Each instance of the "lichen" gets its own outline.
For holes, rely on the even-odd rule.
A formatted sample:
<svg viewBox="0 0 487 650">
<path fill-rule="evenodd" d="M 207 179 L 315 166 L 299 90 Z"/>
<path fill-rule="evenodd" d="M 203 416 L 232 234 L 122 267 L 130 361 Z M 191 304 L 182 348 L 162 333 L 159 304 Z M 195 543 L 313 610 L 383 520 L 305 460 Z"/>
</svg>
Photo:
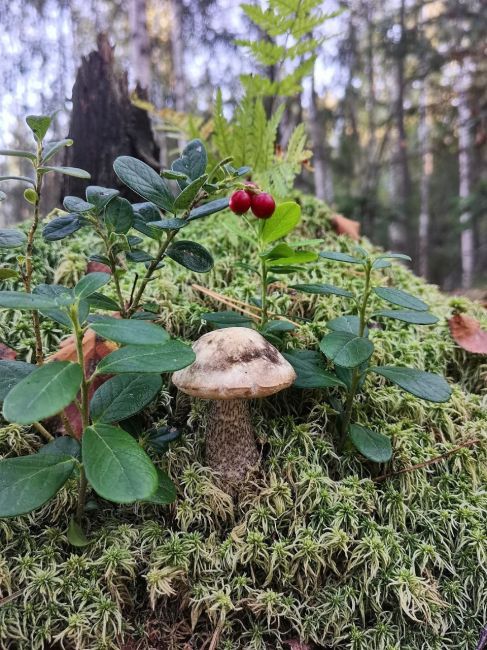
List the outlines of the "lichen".
<svg viewBox="0 0 487 650">
<path fill-rule="evenodd" d="M 357 405 L 355 417 L 392 437 L 394 461 L 380 469 L 361 460 L 351 448 L 341 447 L 334 434 L 334 413 L 325 391 L 290 391 L 254 404 L 254 422 L 262 453 L 262 471 L 233 499 L 220 488 L 212 472 L 203 465 L 205 406 L 196 400 L 183 416 L 183 436 L 165 454 L 153 455 L 156 462 L 167 469 L 177 485 L 178 499 L 170 508 L 148 505 L 114 506 L 95 498 L 88 516 L 92 545 L 77 551 L 68 545 L 65 529 L 77 495 L 74 480 L 54 500 L 32 515 L 0 522 L 0 648 L 37 650 L 56 643 L 65 649 L 138 648 L 207 648 L 213 638 L 218 650 L 287 650 L 286 640 L 298 639 L 336 650 L 472 650 L 487 619 L 487 432 L 485 360 L 459 352 L 450 336 L 445 318 L 451 313 L 450 298 L 394 264 L 393 283 L 425 299 L 441 320 L 433 327 L 416 327 L 389 320 L 387 330 L 373 329 L 378 361 L 408 365 L 445 374 L 454 385 L 452 401 L 442 404 L 427 404 L 375 378 L 370 379 Z M 206 329 L 199 316 L 217 306 L 191 290 L 193 280 L 245 301 L 256 294 L 252 278 L 234 262 L 249 255 L 223 227 L 224 220 L 237 218 L 224 213 L 194 225 L 195 237 L 214 252 L 216 270 L 202 279 L 168 265 L 160 279 L 150 284 L 151 297 L 161 305 L 164 323 L 173 334 L 192 340 Z M 284 342 L 285 347 L 315 346 L 324 331 L 323 321 L 341 314 L 346 306 L 340 299 L 298 295 L 276 283 L 272 307 L 292 317 L 312 318 Z M 335 237 L 328 227 L 326 207 L 303 196 L 307 221 L 302 236 L 324 238 L 323 247 L 351 251 L 349 239 Z M 41 444 L 34 431 L 10 425 L 0 428 L 0 456 L 30 453 Z M 361 280 L 355 268 L 322 263 L 303 277 L 359 289 Z M 2 329 L 7 342 L 23 351 L 30 345 L 27 335 L 7 328 Z M 168 416 L 165 396 L 151 416 L 163 421 L 177 412 L 173 393 Z M 65 255 L 83 257 L 81 245 L 57 248 L 57 266 Z M 470 311 L 486 325 L 487 319 L 479 306 L 469 302 Z M 433 465 L 425 463 L 464 444 L 463 448 Z M 425 464 L 414 471 L 400 472 L 417 464 Z"/>
</svg>

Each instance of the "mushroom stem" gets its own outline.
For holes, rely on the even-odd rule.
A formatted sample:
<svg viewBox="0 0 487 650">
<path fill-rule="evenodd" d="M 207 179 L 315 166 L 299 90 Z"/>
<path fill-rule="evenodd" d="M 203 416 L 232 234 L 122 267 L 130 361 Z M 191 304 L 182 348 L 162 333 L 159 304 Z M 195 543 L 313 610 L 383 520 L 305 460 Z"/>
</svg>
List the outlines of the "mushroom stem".
<svg viewBox="0 0 487 650">
<path fill-rule="evenodd" d="M 253 428 L 250 417 L 249 402 L 245 399 L 234 399 L 230 400 L 212 400 L 209 408 L 206 441 L 206 461 L 209 466 L 220 473 L 225 481 L 232 482 L 241 482 L 251 470 L 258 465 L 260 456 L 257 447 Z"/>
</svg>

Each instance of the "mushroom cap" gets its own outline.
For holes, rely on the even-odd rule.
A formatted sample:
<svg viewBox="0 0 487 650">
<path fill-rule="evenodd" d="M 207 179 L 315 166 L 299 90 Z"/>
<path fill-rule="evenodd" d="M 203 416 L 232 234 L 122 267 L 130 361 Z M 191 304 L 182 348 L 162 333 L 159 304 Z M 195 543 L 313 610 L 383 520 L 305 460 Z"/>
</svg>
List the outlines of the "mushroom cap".
<svg viewBox="0 0 487 650">
<path fill-rule="evenodd" d="M 255 330 L 239 327 L 230 327 L 209 332 L 198 339 L 192 346 L 196 356 L 195 363 L 174 373 L 172 379 L 174 384 L 183 392 L 193 396 L 205 399 L 224 400 L 244 398 L 260 398 L 274 394 L 291 385 L 297 377 L 293 368 L 277 349 Z"/>
</svg>

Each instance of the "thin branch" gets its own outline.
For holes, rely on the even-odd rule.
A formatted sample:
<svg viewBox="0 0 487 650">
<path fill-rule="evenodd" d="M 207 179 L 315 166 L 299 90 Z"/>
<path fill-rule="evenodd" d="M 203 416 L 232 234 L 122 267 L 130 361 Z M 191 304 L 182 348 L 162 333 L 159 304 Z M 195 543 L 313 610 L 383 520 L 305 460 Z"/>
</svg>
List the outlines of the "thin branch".
<svg viewBox="0 0 487 650">
<path fill-rule="evenodd" d="M 34 421 L 33 426 L 43 438 L 49 442 L 55 439 L 53 435 L 40 423 L 39 422 L 35 422 Z"/>
</svg>

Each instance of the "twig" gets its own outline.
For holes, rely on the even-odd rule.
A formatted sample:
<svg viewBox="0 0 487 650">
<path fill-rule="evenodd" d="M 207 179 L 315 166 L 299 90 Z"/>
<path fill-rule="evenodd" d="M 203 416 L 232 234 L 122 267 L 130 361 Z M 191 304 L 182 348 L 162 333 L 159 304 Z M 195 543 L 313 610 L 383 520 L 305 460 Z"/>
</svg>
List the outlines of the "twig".
<svg viewBox="0 0 487 650">
<path fill-rule="evenodd" d="M 259 307 L 250 305 L 237 299 L 227 297 L 214 291 L 196 284 L 192 284 L 192 288 L 216 300 L 252 317 L 253 319 L 260 320 L 261 309 Z M 299 326 L 299 324 L 284 316 L 270 312 L 268 315 L 279 320 L 283 320 L 291 323 L 296 326 Z M 251 313 L 250 309 L 254 309 L 257 313 Z"/>
<path fill-rule="evenodd" d="M 381 482 L 389 478 L 399 475 L 417 470 L 439 462 L 447 458 L 461 450 L 482 442 L 480 439 L 475 439 L 466 442 L 443 454 L 412 466 L 387 474 L 382 475 L 373 479 L 376 482 Z"/>
<path fill-rule="evenodd" d="M 44 439 L 50 442 L 50 441 L 54 440 L 54 436 L 41 424 L 38 422 L 34 422 L 33 425 L 35 429 L 39 432 Z"/>
<path fill-rule="evenodd" d="M 10 602 L 15 599 L 19 596 L 25 591 L 23 590 L 19 590 L 5 597 L 0 599 L 0 607 Z"/>
</svg>

